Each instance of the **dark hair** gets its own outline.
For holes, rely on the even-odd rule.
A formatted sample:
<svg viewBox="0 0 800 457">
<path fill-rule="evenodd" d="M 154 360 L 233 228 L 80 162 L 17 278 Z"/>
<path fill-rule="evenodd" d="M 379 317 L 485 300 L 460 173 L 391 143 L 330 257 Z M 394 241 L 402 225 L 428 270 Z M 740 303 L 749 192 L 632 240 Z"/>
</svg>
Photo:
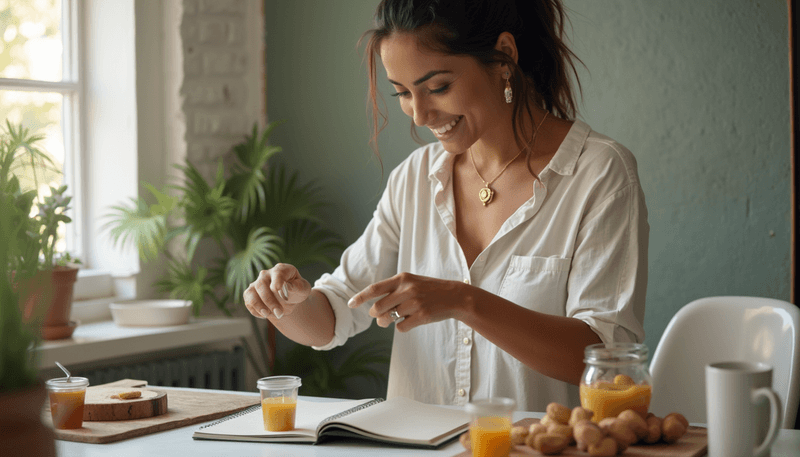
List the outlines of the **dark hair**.
<svg viewBox="0 0 800 457">
<path fill-rule="evenodd" d="M 369 37 L 366 48 L 373 127 L 372 146 L 378 155 L 377 136 L 387 123 L 386 115 L 379 109 L 376 76 L 376 59 L 379 55 L 382 40 L 395 32 L 414 32 L 426 48 L 447 54 L 472 56 L 486 67 L 494 63 L 506 63 L 512 74 L 511 82 L 513 94 L 529 94 L 529 97 L 514 97 L 513 105 L 514 119 L 513 131 L 521 142 L 518 126 L 522 125 L 523 109 L 532 116 L 531 100 L 555 116 L 565 119 L 573 119 L 577 110 L 569 74 L 573 74 L 580 90 L 580 85 L 573 60 L 580 61 L 564 42 L 565 12 L 560 0 L 381 0 L 375 15 L 375 28 L 367 31 L 361 38 Z M 498 37 L 503 32 L 510 32 L 516 41 L 518 52 L 517 64 L 508 55 L 495 49 Z M 412 135 L 419 140 L 412 121 Z"/>
</svg>

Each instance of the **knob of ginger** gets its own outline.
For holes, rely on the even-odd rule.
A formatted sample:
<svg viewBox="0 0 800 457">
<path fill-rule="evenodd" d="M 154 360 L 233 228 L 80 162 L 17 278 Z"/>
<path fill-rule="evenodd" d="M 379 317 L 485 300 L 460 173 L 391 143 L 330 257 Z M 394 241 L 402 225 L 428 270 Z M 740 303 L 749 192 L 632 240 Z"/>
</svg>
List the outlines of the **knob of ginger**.
<svg viewBox="0 0 800 457">
<path fill-rule="evenodd" d="M 665 442 L 670 444 L 675 442 L 683 436 L 688 429 L 688 420 L 682 415 L 678 413 L 671 413 L 664 417 L 662 424 L 662 430 L 661 439 Z"/>
</svg>

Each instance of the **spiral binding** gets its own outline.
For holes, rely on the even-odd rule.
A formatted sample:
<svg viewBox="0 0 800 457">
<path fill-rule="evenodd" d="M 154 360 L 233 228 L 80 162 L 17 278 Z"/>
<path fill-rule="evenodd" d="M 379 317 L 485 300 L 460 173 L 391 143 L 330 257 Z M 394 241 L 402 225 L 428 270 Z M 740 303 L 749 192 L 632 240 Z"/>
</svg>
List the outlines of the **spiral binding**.
<svg viewBox="0 0 800 457">
<path fill-rule="evenodd" d="M 332 416 L 325 419 L 318 425 L 320 427 L 328 423 L 339 419 L 348 415 L 379 403 L 386 400 L 382 398 L 377 398 Z M 262 408 L 261 404 L 257 404 L 244 409 L 240 411 L 224 417 L 211 423 L 200 427 L 199 430 L 209 427 L 217 425 L 228 420 L 242 416 L 259 410 Z"/>
<path fill-rule="evenodd" d="M 246 408 L 238 412 L 231 414 L 209 424 L 200 427 L 199 429 L 202 429 L 216 425 L 231 419 L 239 417 L 257 411 L 261 409 L 261 404 L 257 404 Z"/>
<path fill-rule="evenodd" d="M 337 420 L 348 415 L 367 408 L 374 405 L 384 401 L 386 401 L 382 398 L 377 398 L 367 402 L 359 405 L 337 414 L 327 418 L 320 422 L 318 428 L 322 427 L 326 424 Z"/>
</svg>

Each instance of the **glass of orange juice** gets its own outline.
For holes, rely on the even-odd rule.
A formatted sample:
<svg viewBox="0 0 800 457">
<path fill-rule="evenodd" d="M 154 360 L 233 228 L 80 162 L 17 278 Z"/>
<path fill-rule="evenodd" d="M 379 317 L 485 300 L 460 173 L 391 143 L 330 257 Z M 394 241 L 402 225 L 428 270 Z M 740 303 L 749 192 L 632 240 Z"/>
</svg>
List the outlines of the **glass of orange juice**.
<svg viewBox="0 0 800 457">
<path fill-rule="evenodd" d="M 510 431 L 512 426 L 512 415 L 517 403 L 511 398 L 494 397 L 476 400 L 467 404 L 465 410 L 472 417 L 469 428 L 473 457 L 507 457 L 511 449 Z"/>
<path fill-rule="evenodd" d="M 78 429 L 82 427 L 84 412 L 85 398 L 86 390 L 89 384 L 88 379 L 83 377 L 65 377 L 61 378 L 50 379 L 45 382 L 48 393 L 50 407 L 53 424 L 56 429 Z"/>
<path fill-rule="evenodd" d="M 301 385 L 301 378 L 294 376 L 274 376 L 258 379 L 257 386 L 261 394 L 262 410 L 265 430 L 270 431 L 286 431 L 293 430 L 295 426 L 297 399 L 298 390 Z"/>
</svg>

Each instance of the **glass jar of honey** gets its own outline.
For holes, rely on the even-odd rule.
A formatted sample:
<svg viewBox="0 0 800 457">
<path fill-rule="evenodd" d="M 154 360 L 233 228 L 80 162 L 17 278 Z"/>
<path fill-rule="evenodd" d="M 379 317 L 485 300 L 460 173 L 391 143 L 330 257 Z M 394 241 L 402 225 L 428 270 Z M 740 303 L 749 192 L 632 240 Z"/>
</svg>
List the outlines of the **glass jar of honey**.
<svg viewBox="0 0 800 457">
<path fill-rule="evenodd" d="M 585 369 L 579 386 L 581 406 L 594 412 L 591 420 L 598 422 L 607 417 L 615 417 L 624 410 L 632 409 L 644 417 L 647 413 L 652 395 L 652 380 L 647 367 L 648 348 L 642 343 L 611 343 L 590 345 L 585 348 Z"/>
<path fill-rule="evenodd" d="M 83 377 L 73 377 L 67 378 L 58 378 L 47 380 L 46 385 L 54 428 L 59 429 L 77 429 L 82 427 L 84 412 L 86 390 L 89 384 L 88 379 Z"/>
</svg>

